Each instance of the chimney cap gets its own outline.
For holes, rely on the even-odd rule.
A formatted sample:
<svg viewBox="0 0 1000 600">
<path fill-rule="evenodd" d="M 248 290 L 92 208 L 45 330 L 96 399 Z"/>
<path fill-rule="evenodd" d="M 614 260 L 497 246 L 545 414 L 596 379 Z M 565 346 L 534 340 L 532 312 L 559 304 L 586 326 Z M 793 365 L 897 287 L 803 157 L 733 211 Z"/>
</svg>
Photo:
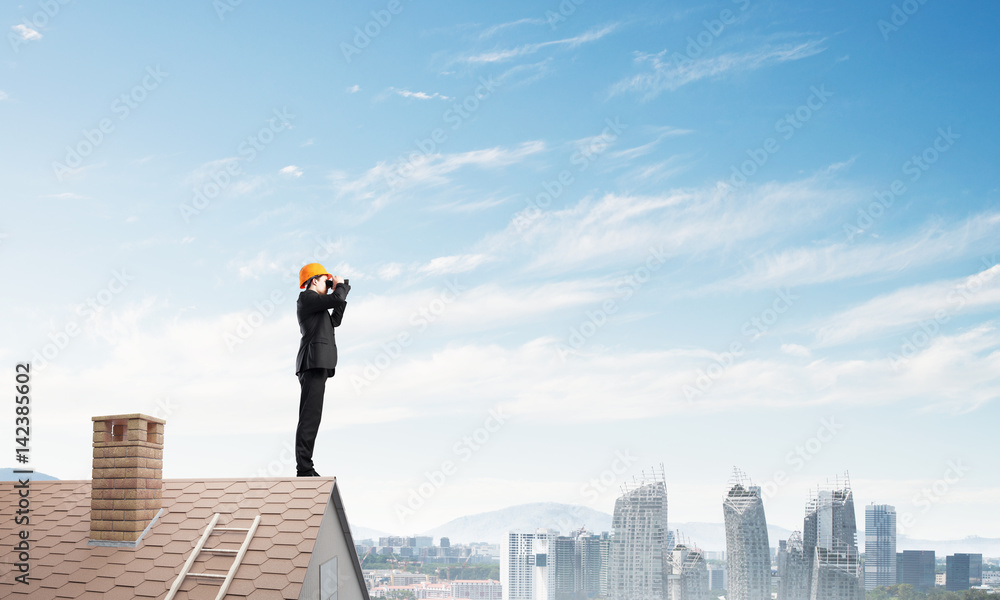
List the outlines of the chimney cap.
<svg viewBox="0 0 1000 600">
<path fill-rule="evenodd" d="M 109 415 L 103 416 L 98 416 L 92 417 L 92 421 L 122 420 L 129 419 L 142 419 L 153 423 L 166 424 L 165 420 L 139 413 L 132 413 L 130 414 Z"/>
</svg>

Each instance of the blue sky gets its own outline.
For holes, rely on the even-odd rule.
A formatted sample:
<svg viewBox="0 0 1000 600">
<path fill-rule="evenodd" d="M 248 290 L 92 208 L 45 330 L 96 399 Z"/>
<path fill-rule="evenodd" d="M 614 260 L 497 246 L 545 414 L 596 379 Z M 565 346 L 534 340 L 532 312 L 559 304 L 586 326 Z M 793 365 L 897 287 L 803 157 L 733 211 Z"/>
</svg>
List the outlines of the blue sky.
<svg viewBox="0 0 1000 600">
<path fill-rule="evenodd" d="M 769 490 L 765 505 L 769 522 L 798 529 L 809 489 L 848 470 L 858 504 L 889 503 L 911 518 L 903 533 L 923 538 L 1000 537 L 1000 488 L 992 464 L 1000 366 L 1000 198 L 994 161 L 998 154 L 996 6 L 967 2 L 848 2 L 829 4 L 730 0 L 698 4 L 559 2 L 492 5 L 394 2 L 268 4 L 204 1 L 161 4 L 24 3 L 0 9 L 6 42 L 0 60 L 0 174 L 4 188 L 0 254 L 3 363 L 33 360 L 32 465 L 59 478 L 89 477 L 89 416 L 143 411 L 168 419 L 165 477 L 288 475 L 297 404 L 295 303 L 298 268 L 316 260 L 352 282 L 316 453 L 317 471 L 339 476 L 353 523 L 401 533 L 419 532 L 457 516 L 533 501 L 558 501 L 611 511 L 620 484 L 653 465 L 665 465 L 672 521 L 721 521 L 721 497 L 734 464 Z"/>
</svg>

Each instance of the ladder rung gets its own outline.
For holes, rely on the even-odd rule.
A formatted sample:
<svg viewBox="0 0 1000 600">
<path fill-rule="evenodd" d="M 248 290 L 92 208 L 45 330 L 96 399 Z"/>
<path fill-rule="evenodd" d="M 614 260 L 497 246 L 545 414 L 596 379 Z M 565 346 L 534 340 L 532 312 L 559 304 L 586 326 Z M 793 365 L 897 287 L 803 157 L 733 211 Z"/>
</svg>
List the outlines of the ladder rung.
<svg viewBox="0 0 1000 600">
<path fill-rule="evenodd" d="M 229 587 L 259 525 L 261 518 L 259 514 L 254 517 L 253 522 L 249 528 L 215 528 L 221 514 L 215 513 L 195 547 L 183 565 L 180 572 L 168 591 L 164 600 L 173 600 L 183 580 L 186 576 L 223 580 L 215 600 L 222 600 L 226 595 Z M 201 552 L 235 555 L 234 560 L 226 575 L 211 573 L 194 573 L 189 571 Z M 205 544 L 210 536 L 216 532 L 232 531 L 247 532 L 239 550 L 224 548 L 204 548 Z"/>
</svg>

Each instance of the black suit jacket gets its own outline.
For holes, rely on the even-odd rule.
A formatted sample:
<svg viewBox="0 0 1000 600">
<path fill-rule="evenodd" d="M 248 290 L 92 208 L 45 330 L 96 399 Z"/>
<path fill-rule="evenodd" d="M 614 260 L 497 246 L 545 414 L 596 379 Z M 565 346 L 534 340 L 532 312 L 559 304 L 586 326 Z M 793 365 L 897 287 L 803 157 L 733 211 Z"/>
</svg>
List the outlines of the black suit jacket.
<svg viewBox="0 0 1000 600">
<path fill-rule="evenodd" d="M 331 294 L 322 294 L 308 290 L 301 292 L 297 300 L 297 317 L 302 337 L 296 360 L 296 376 L 304 370 L 312 368 L 326 368 L 331 377 L 338 360 L 334 329 L 341 324 L 346 304 L 346 298 L 351 286 L 339 282 Z M 326 312 L 333 308 L 331 313 Z"/>
</svg>

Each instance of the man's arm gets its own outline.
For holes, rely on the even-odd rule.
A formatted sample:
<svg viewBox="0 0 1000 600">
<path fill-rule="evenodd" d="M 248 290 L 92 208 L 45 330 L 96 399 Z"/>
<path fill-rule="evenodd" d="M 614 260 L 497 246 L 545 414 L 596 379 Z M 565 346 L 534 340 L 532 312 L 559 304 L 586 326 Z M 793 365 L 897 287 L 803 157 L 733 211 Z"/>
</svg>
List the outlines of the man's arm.
<svg viewBox="0 0 1000 600">
<path fill-rule="evenodd" d="M 334 315 L 340 314 L 336 321 L 338 325 L 342 318 L 344 309 L 346 306 L 346 297 L 351 288 L 347 285 L 339 282 L 331 294 L 322 294 L 310 292 L 302 295 L 302 310 L 304 315 L 312 314 L 323 310 L 334 309 Z"/>
<path fill-rule="evenodd" d="M 338 283 L 330 296 L 334 296 L 337 297 L 339 301 L 333 306 L 333 310 L 330 316 L 332 325 L 336 327 L 341 324 L 345 307 L 346 309 L 346 297 L 351 287 L 345 283 Z"/>
</svg>

